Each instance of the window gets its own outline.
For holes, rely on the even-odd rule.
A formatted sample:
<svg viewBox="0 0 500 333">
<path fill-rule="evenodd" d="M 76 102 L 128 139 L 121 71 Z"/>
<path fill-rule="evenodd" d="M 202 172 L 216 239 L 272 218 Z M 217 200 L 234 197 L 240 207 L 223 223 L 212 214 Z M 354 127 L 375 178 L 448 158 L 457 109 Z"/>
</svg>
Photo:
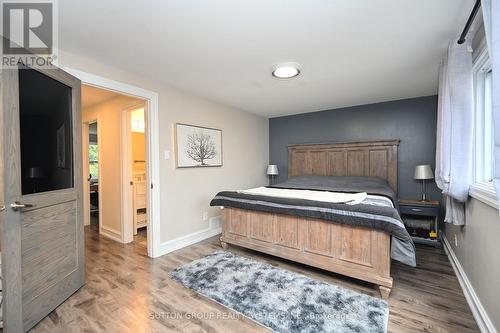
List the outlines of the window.
<svg viewBox="0 0 500 333">
<path fill-rule="evenodd" d="M 493 129 L 494 131 L 492 108 L 492 73 L 491 66 L 486 48 L 484 48 L 477 57 L 474 63 L 474 83 L 475 117 L 475 154 L 474 177 L 475 182 L 491 182 L 493 178 L 494 162 L 494 142 Z"/>
<path fill-rule="evenodd" d="M 98 180 L 99 175 L 98 172 L 98 145 L 96 144 L 89 144 L 89 172 L 92 180 Z"/>
<path fill-rule="evenodd" d="M 485 43 L 482 43 L 483 46 L 478 49 L 478 54 L 475 58 L 473 67 L 474 75 L 474 92 L 475 114 L 474 159 L 474 175 L 473 184 L 470 189 L 469 194 L 473 197 L 498 209 L 495 190 L 492 182 L 494 170 L 494 129 L 493 118 L 492 95 L 492 69 Z"/>
<path fill-rule="evenodd" d="M 20 178 L 22 194 L 25 195 L 74 188 L 73 148 L 72 119 L 73 113 L 72 106 L 72 88 L 36 70 L 20 66 L 18 73 L 20 137 L 20 158 L 22 173 Z"/>
<path fill-rule="evenodd" d="M 131 112 L 131 128 L 132 132 L 143 133 L 145 133 L 145 125 L 144 108 L 140 108 Z"/>
</svg>

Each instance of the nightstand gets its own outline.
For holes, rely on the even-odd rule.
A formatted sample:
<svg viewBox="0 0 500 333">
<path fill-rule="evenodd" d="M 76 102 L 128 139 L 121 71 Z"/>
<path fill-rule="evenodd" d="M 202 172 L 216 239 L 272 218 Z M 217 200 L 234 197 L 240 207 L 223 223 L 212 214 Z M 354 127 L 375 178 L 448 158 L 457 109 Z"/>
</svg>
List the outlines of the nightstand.
<svg viewBox="0 0 500 333">
<path fill-rule="evenodd" d="M 437 200 L 430 201 L 408 200 L 400 199 L 399 201 L 400 215 L 408 231 L 415 243 L 430 244 L 428 245 L 440 246 L 439 237 L 439 225 L 438 227 L 439 210 L 440 204 Z"/>
</svg>

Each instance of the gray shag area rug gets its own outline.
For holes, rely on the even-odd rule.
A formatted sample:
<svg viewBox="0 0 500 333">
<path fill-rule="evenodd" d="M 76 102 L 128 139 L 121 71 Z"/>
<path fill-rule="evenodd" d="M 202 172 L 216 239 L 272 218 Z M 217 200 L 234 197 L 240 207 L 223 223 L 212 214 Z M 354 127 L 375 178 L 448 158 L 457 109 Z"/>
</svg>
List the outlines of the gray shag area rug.
<svg viewBox="0 0 500 333">
<path fill-rule="evenodd" d="M 385 301 L 334 285 L 314 280 L 303 275 L 284 270 L 223 251 L 217 251 L 209 255 L 176 269 L 170 274 L 172 278 L 187 287 L 277 332 L 386 332 L 389 312 L 388 305 Z"/>
</svg>

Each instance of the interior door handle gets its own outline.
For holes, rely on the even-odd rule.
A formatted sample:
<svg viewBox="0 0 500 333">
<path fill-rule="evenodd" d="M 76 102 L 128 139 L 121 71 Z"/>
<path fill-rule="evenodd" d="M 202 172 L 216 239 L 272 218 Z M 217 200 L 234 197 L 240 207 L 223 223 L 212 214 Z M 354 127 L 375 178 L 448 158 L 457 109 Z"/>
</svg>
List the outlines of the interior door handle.
<svg viewBox="0 0 500 333">
<path fill-rule="evenodd" d="M 10 206 L 12 210 L 16 211 L 23 208 L 30 208 L 35 206 L 31 204 L 23 204 L 18 201 L 15 201 L 13 204 L 12 202 Z"/>
</svg>

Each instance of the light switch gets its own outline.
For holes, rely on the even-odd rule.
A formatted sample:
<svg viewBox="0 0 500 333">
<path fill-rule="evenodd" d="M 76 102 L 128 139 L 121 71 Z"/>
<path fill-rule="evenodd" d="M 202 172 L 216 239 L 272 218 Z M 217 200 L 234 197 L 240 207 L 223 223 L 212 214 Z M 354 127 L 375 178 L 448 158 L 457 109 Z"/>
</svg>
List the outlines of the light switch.
<svg viewBox="0 0 500 333">
<path fill-rule="evenodd" d="M 170 158 L 170 152 L 169 150 L 165 150 L 164 153 L 164 158 L 165 160 L 169 160 Z"/>
</svg>

